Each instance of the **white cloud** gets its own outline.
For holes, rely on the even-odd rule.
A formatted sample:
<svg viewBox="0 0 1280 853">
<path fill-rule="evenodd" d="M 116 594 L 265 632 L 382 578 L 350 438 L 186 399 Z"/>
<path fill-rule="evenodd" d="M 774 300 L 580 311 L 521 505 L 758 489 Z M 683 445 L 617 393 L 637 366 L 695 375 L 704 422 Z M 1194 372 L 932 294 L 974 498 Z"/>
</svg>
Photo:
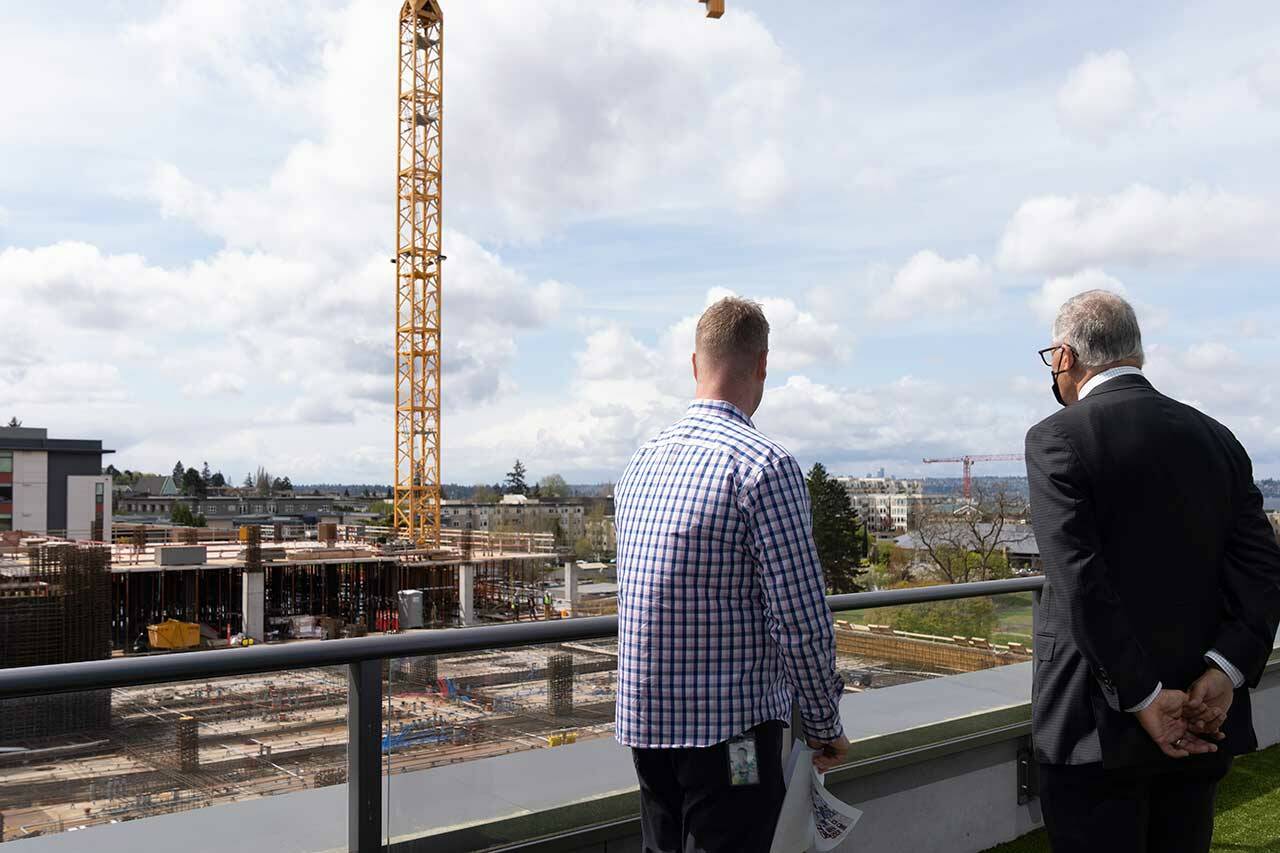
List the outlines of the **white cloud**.
<svg viewBox="0 0 1280 853">
<path fill-rule="evenodd" d="M 244 378 L 236 374 L 215 370 L 195 381 L 186 383 L 182 388 L 182 394 L 188 398 L 199 399 L 204 399 L 221 396 L 235 396 L 243 394 L 247 384 Z"/>
<path fill-rule="evenodd" d="M 1261 102 L 1265 105 L 1275 107 L 1280 107 L 1280 52 L 1276 52 L 1259 62 L 1249 75 L 1249 82 L 1253 91 Z"/>
<path fill-rule="evenodd" d="M 1096 143 L 1105 141 L 1109 136 L 1129 121 L 1138 106 L 1141 88 L 1127 53 L 1118 49 L 1101 54 L 1091 53 L 1072 70 L 1056 96 L 1059 123 L 1071 134 L 1080 136 Z"/>
<path fill-rule="evenodd" d="M 902 320 L 917 316 L 962 315 L 995 299 L 996 291 L 989 268 L 974 254 L 949 261 L 930 249 L 914 254 L 894 275 L 890 285 L 876 296 L 871 307 L 874 315 L 885 320 Z"/>
<path fill-rule="evenodd" d="M 1190 370 L 1205 372 L 1214 372 L 1237 367 L 1241 364 L 1241 356 L 1227 344 L 1216 341 L 1208 341 L 1196 344 L 1188 348 L 1182 356 L 1181 360 L 1184 367 Z"/>
<path fill-rule="evenodd" d="M 1123 283 L 1102 271 L 1097 269 L 1087 269 L 1073 275 L 1056 277 L 1046 280 L 1041 289 L 1031 297 L 1029 301 L 1032 309 L 1040 321 L 1046 324 L 1052 323 L 1063 303 L 1075 295 L 1091 290 L 1104 290 L 1124 296 L 1128 296 L 1128 292 Z"/>
<path fill-rule="evenodd" d="M 1092 266 L 1114 263 L 1139 264 L 1160 260 L 1274 256 L 1277 250 L 1273 235 L 1275 220 L 1273 208 L 1263 199 L 1198 186 L 1172 195 L 1139 183 L 1109 196 L 1040 196 L 1022 203 L 1006 226 L 999 245 L 998 262 L 1002 268 L 1017 272 L 1069 273 Z"/>
</svg>

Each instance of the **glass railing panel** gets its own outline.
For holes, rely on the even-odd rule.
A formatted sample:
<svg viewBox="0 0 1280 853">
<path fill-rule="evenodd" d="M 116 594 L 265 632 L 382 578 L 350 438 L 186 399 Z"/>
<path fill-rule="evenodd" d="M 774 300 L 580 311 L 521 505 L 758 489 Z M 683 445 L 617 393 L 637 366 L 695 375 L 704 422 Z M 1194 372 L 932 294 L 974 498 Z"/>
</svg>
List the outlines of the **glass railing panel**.
<svg viewBox="0 0 1280 853">
<path fill-rule="evenodd" d="M 390 668 L 383 749 L 388 774 L 389 841 L 401 841 L 426 835 L 466 837 L 462 849 L 478 849 L 598 821 L 600 803 L 592 803 L 632 783 L 629 755 L 613 742 L 617 660 L 617 641 L 609 639 L 394 660 Z"/>
<path fill-rule="evenodd" d="M 222 819 L 190 821 L 201 828 L 188 850 L 242 849 L 247 838 L 258 844 L 278 832 L 269 797 L 300 795 L 288 813 L 314 815 L 261 849 L 308 851 L 342 847 L 346 838 L 344 788 L 347 770 L 347 679 L 345 666 L 5 700 L 0 700 L 0 809 L 4 842 L 75 831 L 78 849 L 87 849 L 100 825 L 123 824 L 114 834 L 131 833 L 149 844 L 156 840 L 145 819 L 216 807 Z M 169 822 L 165 831 L 171 833 L 183 823 Z"/>
</svg>

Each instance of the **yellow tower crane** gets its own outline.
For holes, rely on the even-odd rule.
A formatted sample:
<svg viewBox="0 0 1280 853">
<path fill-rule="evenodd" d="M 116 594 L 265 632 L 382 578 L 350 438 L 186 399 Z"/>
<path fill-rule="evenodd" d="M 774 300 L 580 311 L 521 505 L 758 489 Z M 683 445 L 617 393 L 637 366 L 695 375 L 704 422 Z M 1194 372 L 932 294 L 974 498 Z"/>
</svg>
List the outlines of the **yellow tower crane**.
<svg viewBox="0 0 1280 853">
<path fill-rule="evenodd" d="M 399 16 L 399 64 L 395 360 L 395 449 L 394 522 L 398 532 L 420 546 L 439 547 L 441 516 L 441 315 L 442 209 L 443 15 L 439 0 L 404 0 Z"/>
<path fill-rule="evenodd" d="M 399 13 L 396 300 L 395 333 L 395 443 L 394 524 L 399 534 L 420 546 L 439 547 L 441 524 L 441 297 L 442 223 L 443 13 L 439 0 L 404 0 Z M 708 18 L 723 16 L 725 0 L 699 0 L 706 5 Z"/>
</svg>

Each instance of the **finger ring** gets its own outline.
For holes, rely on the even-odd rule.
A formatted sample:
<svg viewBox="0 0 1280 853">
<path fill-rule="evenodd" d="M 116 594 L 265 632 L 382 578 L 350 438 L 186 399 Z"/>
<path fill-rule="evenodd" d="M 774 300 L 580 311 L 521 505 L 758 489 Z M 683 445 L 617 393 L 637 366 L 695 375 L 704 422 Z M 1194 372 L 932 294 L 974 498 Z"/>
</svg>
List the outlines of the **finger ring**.
<svg viewBox="0 0 1280 853">
<path fill-rule="evenodd" d="M 1172 745 L 1176 748 L 1180 748 L 1183 742 L 1184 738 L 1181 737 L 1174 741 Z"/>
</svg>

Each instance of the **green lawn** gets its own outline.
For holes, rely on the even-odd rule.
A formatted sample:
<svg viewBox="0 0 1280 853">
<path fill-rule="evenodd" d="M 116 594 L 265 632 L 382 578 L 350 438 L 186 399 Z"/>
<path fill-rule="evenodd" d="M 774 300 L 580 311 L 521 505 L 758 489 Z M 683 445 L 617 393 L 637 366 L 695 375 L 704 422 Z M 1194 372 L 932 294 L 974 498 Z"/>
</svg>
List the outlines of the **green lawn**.
<svg viewBox="0 0 1280 853">
<path fill-rule="evenodd" d="M 1240 758 L 1220 787 L 1217 804 L 1217 818 L 1212 850 L 1221 853 L 1232 851 L 1280 851 L 1280 745 Z M 1049 853 L 1050 849 L 1045 834 L 1041 831 L 992 849 L 989 853 Z"/>
</svg>

